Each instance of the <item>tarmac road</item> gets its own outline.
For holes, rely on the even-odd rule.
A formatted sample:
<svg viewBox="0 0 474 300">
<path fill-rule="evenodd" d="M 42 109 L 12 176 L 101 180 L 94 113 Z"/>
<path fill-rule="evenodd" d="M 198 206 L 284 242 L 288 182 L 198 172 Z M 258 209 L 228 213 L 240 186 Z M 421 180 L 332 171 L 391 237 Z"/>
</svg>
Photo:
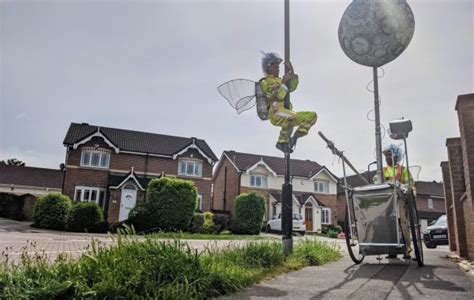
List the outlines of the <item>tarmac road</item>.
<svg viewBox="0 0 474 300">
<path fill-rule="evenodd" d="M 373 256 L 367 257 L 361 265 L 354 265 L 347 253 L 341 261 L 318 267 L 309 267 L 299 271 L 285 274 L 274 279 L 265 281 L 242 292 L 225 298 L 226 299 L 474 299 L 474 281 L 461 270 L 457 264 L 445 258 L 448 253 L 447 247 L 443 246 L 436 249 L 425 249 L 425 266 L 420 268 L 415 261 L 405 261 L 401 259 L 392 259 L 388 260 L 384 258 L 379 261 Z"/>
</svg>

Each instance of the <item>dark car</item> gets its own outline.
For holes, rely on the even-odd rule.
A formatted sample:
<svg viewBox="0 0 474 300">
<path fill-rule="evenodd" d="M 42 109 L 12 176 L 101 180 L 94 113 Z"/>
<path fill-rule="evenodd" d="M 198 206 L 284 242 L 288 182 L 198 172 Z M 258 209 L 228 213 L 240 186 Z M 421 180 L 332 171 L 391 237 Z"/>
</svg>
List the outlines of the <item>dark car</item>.
<svg viewBox="0 0 474 300">
<path fill-rule="evenodd" d="M 439 245 L 448 245 L 448 237 L 447 220 L 446 215 L 441 215 L 436 221 L 433 225 L 428 226 L 424 232 L 423 236 L 424 242 L 427 248 L 435 248 Z"/>
</svg>

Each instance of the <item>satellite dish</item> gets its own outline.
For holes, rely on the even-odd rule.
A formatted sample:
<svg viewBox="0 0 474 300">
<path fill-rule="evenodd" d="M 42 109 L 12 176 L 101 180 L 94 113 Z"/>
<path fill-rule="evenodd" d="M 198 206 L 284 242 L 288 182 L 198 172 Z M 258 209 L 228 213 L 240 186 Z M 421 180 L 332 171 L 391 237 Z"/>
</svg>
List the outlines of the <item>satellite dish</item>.
<svg viewBox="0 0 474 300">
<path fill-rule="evenodd" d="M 406 0 L 353 0 L 344 13 L 339 25 L 338 35 L 340 44 L 344 52 L 350 59 L 359 64 L 372 67 L 379 67 L 390 62 L 399 56 L 406 48 L 410 42 L 413 36 L 415 23 L 413 14 Z"/>
</svg>

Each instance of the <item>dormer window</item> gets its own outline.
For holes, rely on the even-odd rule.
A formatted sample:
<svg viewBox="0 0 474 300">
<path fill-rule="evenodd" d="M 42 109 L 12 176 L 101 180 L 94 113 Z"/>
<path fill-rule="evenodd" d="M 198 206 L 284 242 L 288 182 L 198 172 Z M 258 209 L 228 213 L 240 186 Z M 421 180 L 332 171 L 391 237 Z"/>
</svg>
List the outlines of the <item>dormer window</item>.
<svg viewBox="0 0 474 300">
<path fill-rule="evenodd" d="M 262 188 L 266 188 L 268 187 L 267 180 L 267 176 L 263 175 L 252 174 L 251 176 L 250 174 L 250 186 L 253 187 Z"/>
<path fill-rule="evenodd" d="M 81 160 L 81 166 L 91 167 L 102 168 L 109 168 L 110 156 L 110 152 L 105 150 L 97 150 L 93 148 L 84 148 L 82 149 Z"/>
<path fill-rule="evenodd" d="M 314 189 L 316 193 L 329 193 L 329 181 L 319 180 L 315 180 L 314 183 Z"/>
<path fill-rule="evenodd" d="M 180 160 L 178 166 L 178 175 L 189 176 L 198 177 L 202 177 L 202 162 L 198 161 L 190 160 Z"/>
</svg>

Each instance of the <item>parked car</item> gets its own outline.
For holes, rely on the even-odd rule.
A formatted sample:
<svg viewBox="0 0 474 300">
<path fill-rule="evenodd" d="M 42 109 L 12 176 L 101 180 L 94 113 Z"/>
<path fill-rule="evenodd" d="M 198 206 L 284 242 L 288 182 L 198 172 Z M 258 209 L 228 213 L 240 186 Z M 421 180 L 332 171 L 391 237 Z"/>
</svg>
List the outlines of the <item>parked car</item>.
<svg viewBox="0 0 474 300">
<path fill-rule="evenodd" d="M 306 226 L 303 218 L 300 214 L 296 213 L 294 214 L 293 215 L 293 231 L 301 234 L 304 235 L 306 231 Z M 282 222 L 281 221 L 282 216 L 283 215 L 279 214 L 272 219 L 267 222 L 266 229 L 267 232 L 272 232 L 274 231 L 281 232 L 282 228 L 281 226 Z"/>
<path fill-rule="evenodd" d="M 442 215 L 437 219 L 435 223 L 427 227 L 423 235 L 424 242 L 427 248 L 435 248 L 439 245 L 448 245 L 448 239 L 447 220 L 446 215 Z"/>
</svg>

